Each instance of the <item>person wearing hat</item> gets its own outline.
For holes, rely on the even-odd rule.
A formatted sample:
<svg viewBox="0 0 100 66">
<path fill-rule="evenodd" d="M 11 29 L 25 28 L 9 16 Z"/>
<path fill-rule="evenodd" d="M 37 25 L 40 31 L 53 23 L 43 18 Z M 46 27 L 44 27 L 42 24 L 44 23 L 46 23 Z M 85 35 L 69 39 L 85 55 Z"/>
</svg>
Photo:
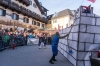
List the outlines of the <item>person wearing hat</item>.
<svg viewBox="0 0 100 66">
<path fill-rule="evenodd" d="M 52 43 L 51 47 L 52 45 L 52 52 L 53 54 L 50 60 L 49 59 L 49 63 L 54 64 L 53 61 L 57 61 L 55 58 L 56 55 L 57 57 L 58 51 L 58 45 L 59 39 L 64 38 L 70 34 L 68 32 L 68 34 L 64 36 L 60 36 L 59 33 L 60 32 L 56 32 L 54 36 L 53 35 Z"/>
</svg>

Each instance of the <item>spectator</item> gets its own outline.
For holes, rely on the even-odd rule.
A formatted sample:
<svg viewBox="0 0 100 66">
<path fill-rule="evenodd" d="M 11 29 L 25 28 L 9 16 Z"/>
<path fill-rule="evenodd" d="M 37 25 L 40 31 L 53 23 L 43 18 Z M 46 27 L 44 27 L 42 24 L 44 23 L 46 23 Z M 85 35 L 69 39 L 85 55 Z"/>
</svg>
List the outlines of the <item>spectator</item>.
<svg viewBox="0 0 100 66">
<path fill-rule="evenodd" d="M 48 37 L 48 44 L 51 44 L 52 40 L 50 34 Z"/>
<path fill-rule="evenodd" d="M 2 36 L 0 34 L 0 50 L 1 52 L 4 48 L 4 45 L 2 40 Z"/>
<path fill-rule="evenodd" d="M 90 13 L 91 9 L 90 9 L 91 8 L 91 5 L 88 6 L 82 6 L 85 7 L 83 8 L 83 13 Z M 85 9 L 84 8 L 85 8 Z"/>
<path fill-rule="evenodd" d="M 40 42 L 39 47 L 40 45 L 39 49 L 41 49 L 43 46 L 44 48 L 44 37 L 42 36 L 40 37 L 39 38 L 39 44 Z"/>
<path fill-rule="evenodd" d="M 9 37 L 7 33 L 6 33 L 4 37 L 4 47 L 7 48 L 8 48 L 9 44 Z"/>
<path fill-rule="evenodd" d="M 34 37 L 30 32 L 29 38 L 34 38 Z"/>
</svg>

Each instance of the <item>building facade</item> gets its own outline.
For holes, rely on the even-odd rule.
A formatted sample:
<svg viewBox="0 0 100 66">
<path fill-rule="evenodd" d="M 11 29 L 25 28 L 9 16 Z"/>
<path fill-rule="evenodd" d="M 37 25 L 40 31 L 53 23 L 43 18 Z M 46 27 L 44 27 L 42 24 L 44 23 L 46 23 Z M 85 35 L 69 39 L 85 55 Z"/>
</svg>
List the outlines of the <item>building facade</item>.
<svg viewBox="0 0 100 66">
<path fill-rule="evenodd" d="M 48 10 L 42 6 L 41 2 L 40 2 L 37 0 L 0 0 L 0 24 L 9 26 L 20 27 L 29 28 L 27 27 L 40 28 L 45 28 L 45 24 L 47 23 L 47 18 L 46 20 L 47 14 L 47 12 Z"/>
<path fill-rule="evenodd" d="M 47 26 L 48 28 L 52 28 L 53 29 L 58 30 L 71 26 L 73 23 L 74 16 L 73 12 L 75 12 L 68 9 L 66 9 L 57 13 L 53 14 L 51 19 L 49 19 Z M 51 15 L 49 16 L 48 17 L 48 18 L 52 16 Z"/>
</svg>

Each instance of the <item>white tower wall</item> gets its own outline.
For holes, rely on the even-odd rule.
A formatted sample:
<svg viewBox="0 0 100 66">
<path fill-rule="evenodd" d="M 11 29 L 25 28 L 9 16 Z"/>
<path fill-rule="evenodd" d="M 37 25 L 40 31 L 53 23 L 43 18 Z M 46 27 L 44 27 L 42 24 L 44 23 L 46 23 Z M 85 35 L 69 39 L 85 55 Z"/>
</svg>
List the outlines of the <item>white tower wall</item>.
<svg viewBox="0 0 100 66">
<path fill-rule="evenodd" d="M 91 56 L 95 58 L 97 57 L 97 52 L 100 46 L 100 17 L 94 14 L 93 13 L 93 8 L 91 8 L 91 13 L 82 13 L 82 7 L 83 9 L 82 5 L 80 8 L 77 17 L 75 14 L 75 22 L 73 26 L 72 25 L 72 29 L 70 33 L 68 39 L 67 37 L 63 39 L 60 39 L 59 43 L 59 47 L 58 48 L 61 53 L 75 66 L 91 66 L 90 60 L 89 56 Z M 66 34 L 70 31 L 71 27 L 69 27 L 64 29 L 60 31 L 59 32 L 61 36 L 62 36 Z M 69 53 L 69 49 L 70 49 L 74 52 L 71 54 Z"/>
</svg>

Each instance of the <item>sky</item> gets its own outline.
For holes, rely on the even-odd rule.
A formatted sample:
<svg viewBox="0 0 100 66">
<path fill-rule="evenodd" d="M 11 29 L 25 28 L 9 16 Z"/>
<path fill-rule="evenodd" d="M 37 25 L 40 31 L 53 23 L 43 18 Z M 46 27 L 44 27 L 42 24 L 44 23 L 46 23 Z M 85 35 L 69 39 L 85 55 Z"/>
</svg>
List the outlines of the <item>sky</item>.
<svg viewBox="0 0 100 66">
<path fill-rule="evenodd" d="M 100 15 L 100 0 L 97 0 L 93 3 L 87 0 L 40 0 L 38 1 L 42 3 L 42 7 L 43 6 L 49 10 L 48 13 L 48 15 L 53 14 L 56 12 L 57 12 L 67 9 L 74 10 L 78 9 L 80 5 L 84 5 L 87 6 L 91 4 L 92 7 L 94 7 L 94 13 L 98 15 Z"/>
</svg>

